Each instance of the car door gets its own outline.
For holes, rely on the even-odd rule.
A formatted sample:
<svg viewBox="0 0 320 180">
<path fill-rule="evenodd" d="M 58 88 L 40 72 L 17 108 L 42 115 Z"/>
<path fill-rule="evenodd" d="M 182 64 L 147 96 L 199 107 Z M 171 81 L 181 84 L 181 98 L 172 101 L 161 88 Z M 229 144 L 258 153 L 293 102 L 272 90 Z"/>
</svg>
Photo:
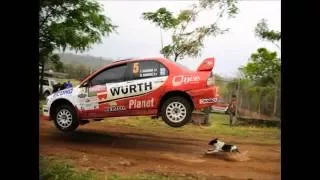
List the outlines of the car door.
<svg viewBox="0 0 320 180">
<path fill-rule="evenodd" d="M 143 61 L 139 61 L 133 62 L 128 65 L 128 80 L 126 83 L 128 87 L 127 104 L 128 113 L 132 115 L 143 115 L 154 114 L 157 108 L 160 101 L 160 96 L 164 90 L 164 85 L 168 77 L 168 69 L 164 65 L 157 61 L 153 60 L 147 60 Z"/>
<path fill-rule="evenodd" d="M 121 64 L 119 65 L 113 66 L 102 71 L 89 80 L 86 86 L 82 87 L 80 91 L 81 91 L 78 97 L 81 111 L 86 113 L 89 119 L 90 118 L 106 117 L 114 108 L 112 103 L 121 97 L 117 96 L 117 97 L 111 95 L 110 89 L 114 87 L 118 87 L 123 85 L 125 80 L 125 73 L 127 68 L 127 64 Z"/>
</svg>

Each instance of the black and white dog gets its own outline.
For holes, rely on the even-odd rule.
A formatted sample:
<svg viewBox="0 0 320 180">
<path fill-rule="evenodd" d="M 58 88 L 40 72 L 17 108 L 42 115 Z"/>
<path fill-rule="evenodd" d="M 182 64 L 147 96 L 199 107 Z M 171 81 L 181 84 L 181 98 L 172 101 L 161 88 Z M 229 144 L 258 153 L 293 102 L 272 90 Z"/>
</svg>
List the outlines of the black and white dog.
<svg viewBox="0 0 320 180">
<path fill-rule="evenodd" d="M 226 144 L 222 141 L 218 140 L 218 138 L 216 138 L 212 140 L 207 144 L 215 147 L 215 149 L 210 149 L 206 152 L 209 153 L 214 153 L 222 151 L 225 152 L 236 152 L 240 153 L 240 152 L 237 147 L 237 146 L 229 144 Z"/>
</svg>

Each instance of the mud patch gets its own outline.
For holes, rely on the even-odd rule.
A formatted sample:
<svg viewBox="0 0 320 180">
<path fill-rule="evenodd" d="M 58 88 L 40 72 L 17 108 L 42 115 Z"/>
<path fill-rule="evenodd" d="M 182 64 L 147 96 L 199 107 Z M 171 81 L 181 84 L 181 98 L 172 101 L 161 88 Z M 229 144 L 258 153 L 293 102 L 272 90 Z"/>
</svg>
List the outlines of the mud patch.
<svg viewBox="0 0 320 180">
<path fill-rule="evenodd" d="M 215 158 L 224 160 L 229 161 L 234 161 L 238 162 L 249 161 L 250 159 L 247 153 L 249 152 L 247 151 L 239 153 L 222 152 L 212 153 L 207 153 L 206 152 L 205 157 L 211 158 Z"/>
</svg>

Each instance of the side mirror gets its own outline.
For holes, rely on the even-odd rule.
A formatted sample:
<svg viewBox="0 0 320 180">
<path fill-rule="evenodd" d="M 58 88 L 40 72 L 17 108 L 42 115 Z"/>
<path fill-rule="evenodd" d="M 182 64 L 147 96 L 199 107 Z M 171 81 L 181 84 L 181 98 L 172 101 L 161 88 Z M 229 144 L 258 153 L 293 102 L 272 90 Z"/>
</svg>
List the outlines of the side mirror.
<svg viewBox="0 0 320 180">
<path fill-rule="evenodd" d="M 82 87 L 89 87 L 91 85 L 91 81 L 87 81 L 80 86 Z"/>
</svg>

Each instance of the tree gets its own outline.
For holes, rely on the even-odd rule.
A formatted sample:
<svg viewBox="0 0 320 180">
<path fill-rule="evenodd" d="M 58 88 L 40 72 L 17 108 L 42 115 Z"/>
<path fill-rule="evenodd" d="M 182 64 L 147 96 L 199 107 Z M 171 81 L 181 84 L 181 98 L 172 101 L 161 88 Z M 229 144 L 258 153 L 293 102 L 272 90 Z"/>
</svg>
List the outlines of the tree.
<svg viewBox="0 0 320 180">
<path fill-rule="evenodd" d="M 248 63 L 241 69 L 244 74 L 246 78 L 248 78 L 254 82 L 255 82 L 255 85 L 259 86 L 261 90 L 261 88 L 270 89 L 267 87 L 272 86 L 275 90 L 275 94 L 274 107 L 273 114 L 277 113 L 276 112 L 277 92 L 277 87 L 279 87 L 280 83 L 281 67 L 281 63 L 280 58 L 277 57 L 277 53 L 275 52 L 270 52 L 265 48 L 258 48 L 257 53 L 253 53 L 250 58 Z"/>
<path fill-rule="evenodd" d="M 92 44 L 101 42 L 101 38 L 116 30 L 116 26 L 112 24 L 110 19 L 103 14 L 103 10 L 100 4 L 93 0 L 40 0 L 39 21 L 39 54 L 40 66 L 44 67 L 46 62 L 52 58 L 48 57 L 53 56 L 53 50 L 64 50 L 67 48 L 78 51 L 83 51 L 91 47 Z M 42 68 L 41 77 L 41 81 L 43 78 L 43 74 L 44 68 Z M 40 92 L 42 92 L 42 84 L 40 87 Z"/>
<path fill-rule="evenodd" d="M 266 19 L 262 19 L 257 25 L 255 29 L 255 35 L 261 39 L 264 40 L 272 42 L 275 45 L 280 49 L 281 32 L 272 30 L 269 30 L 268 26 L 267 21 Z"/>
<path fill-rule="evenodd" d="M 143 19 L 150 21 L 158 26 L 164 30 L 173 30 L 172 38 L 172 43 L 163 47 L 160 52 L 167 58 L 172 57 L 176 62 L 180 58 L 187 56 L 195 57 L 199 56 L 204 45 L 204 41 L 205 37 L 211 36 L 215 36 L 223 33 L 227 31 L 227 29 L 219 29 L 218 24 L 219 19 L 228 15 L 228 17 L 232 17 L 236 14 L 238 9 L 236 5 L 237 0 L 200 0 L 198 4 L 193 4 L 190 9 L 181 10 L 179 14 L 175 16 L 169 11 L 163 7 L 154 12 L 143 12 Z M 200 12 L 210 9 L 217 9 L 218 11 L 217 17 L 215 21 L 208 25 L 201 26 L 196 28 L 192 30 L 188 30 L 192 22 L 195 22 Z"/>
</svg>

